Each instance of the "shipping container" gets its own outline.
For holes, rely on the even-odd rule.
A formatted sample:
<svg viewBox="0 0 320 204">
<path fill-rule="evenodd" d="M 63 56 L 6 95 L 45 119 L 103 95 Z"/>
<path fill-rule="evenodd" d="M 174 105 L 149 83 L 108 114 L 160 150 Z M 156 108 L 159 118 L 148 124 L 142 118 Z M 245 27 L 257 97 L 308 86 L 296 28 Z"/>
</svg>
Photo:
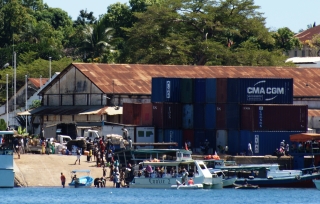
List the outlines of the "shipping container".
<svg viewBox="0 0 320 204">
<path fill-rule="evenodd" d="M 182 107 L 182 127 L 185 129 L 193 129 L 194 125 L 193 127 L 194 121 L 193 123 L 194 119 L 194 108 L 193 104 L 183 104 Z"/>
<path fill-rule="evenodd" d="M 140 125 L 141 123 L 141 118 L 142 104 L 140 103 L 134 103 L 133 106 L 133 124 L 136 125 Z"/>
<path fill-rule="evenodd" d="M 206 102 L 206 79 L 202 78 L 198 78 L 194 79 L 194 103 L 200 103 L 202 104 Z"/>
<path fill-rule="evenodd" d="M 265 131 L 267 132 L 259 131 L 251 131 L 241 130 L 240 133 L 240 145 L 239 154 L 243 153 L 247 154 L 247 150 L 248 144 L 250 141 L 252 146 L 253 155 L 272 155 L 276 149 L 280 147 L 280 143 L 283 139 L 287 143 L 289 143 L 290 139 L 290 135 L 301 133 L 301 131 Z"/>
<path fill-rule="evenodd" d="M 163 136 L 163 141 L 161 142 L 175 142 L 179 145 L 177 146 L 173 146 L 170 148 L 180 149 L 185 147 L 184 144 L 182 134 L 182 130 L 180 129 L 164 129 L 163 131 L 164 135 Z"/>
<path fill-rule="evenodd" d="M 308 123 L 308 105 L 283 105 L 285 104 L 269 105 L 264 104 L 260 105 L 249 104 L 245 105 L 241 105 L 241 130 L 260 131 L 307 131 Z"/>
<path fill-rule="evenodd" d="M 123 103 L 123 113 L 122 118 L 123 118 L 122 120 L 123 124 L 133 124 L 133 104 L 131 103 Z"/>
<path fill-rule="evenodd" d="M 153 107 L 152 103 L 143 103 L 141 106 L 141 124 L 139 125 L 146 126 L 152 126 L 152 105 Z"/>
<path fill-rule="evenodd" d="M 205 104 L 205 129 L 215 129 L 216 127 L 216 104 Z"/>
<path fill-rule="evenodd" d="M 180 83 L 181 104 L 182 103 L 193 103 L 194 89 L 194 79 L 190 78 L 181 78 Z"/>
<path fill-rule="evenodd" d="M 181 96 L 180 89 L 181 91 L 180 84 L 180 78 L 170 78 L 159 77 L 155 78 L 152 78 L 152 85 L 151 102 L 155 103 L 156 102 L 169 102 L 178 103 L 182 100 L 180 98 Z"/>
<path fill-rule="evenodd" d="M 293 104 L 293 78 L 288 79 L 280 78 L 228 78 L 227 83 L 227 103 L 255 104 Z"/>
<path fill-rule="evenodd" d="M 157 128 L 169 128 L 178 129 L 182 127 L 182 104 L 180 103 L 153 103 L 153 113 L 152 111 L 153 119 L 153 125 Z"/>
<path fill-rule="evenodd" d="M 155 128 L 153 127 L 136 127 L 136 143 L 154 143 L 155 141 Z M 155 147 L 153 146 L 137 146 L 134 148 L 141 149 L 152 149 Z"/>
<path fill-rule="evenodd" d="M 216 81 L 216 85 L 217 89 L 216 92 L 217 94 L 216 93 L 217 101 L 215 102 L 220 103 L 227 103 L 227 78 L 217 78 Z"/>
<path fill-rule="evenodd" d="M 227 104 L 226 107 L 226 117 L 227 123 L 226 121 L 227 127 L 227 129 L 240 129 L 240 108 L 239 104 Z"/>
<path fill-rule="evenodd" d="M 215 149 L 216 144 L 215 139 L 215 130 L 207 130 L 204 129 L 200 130 L 194 130 L 194 141 L 195 147 L 197 150 L 198 153 L 200 150 L 200 146 L 203 146 L 204 143 L 207 139 L 209 143 L 209 154 L 213 154 Z"/>
<path fill-rule="evenodd" d="M 191 145 L 191 149 L 189 149 L 193 151 L 195 143 L 194 142 L 194 130 L 192 129 L 183 129 L 182 132 L 183 138 L 182 136 L 183 140 L 183 143 L 186 143 L 184 142 L 190 141 Z"/>
<path fill-rule="evenodd" d="M 205 127 L 205 105 L 203 104 L 194 104 L 194 114 L 193 112 L 194 118 L 193 120 L 194 124 L 194 129 L 204 129 Z"/>
<path fill-rule="evenodd" d="M 216 106 L 216 128 L 219 129 L 227 129 L 226 111 L 226 104 L 224 103 L 217 103 Z"/>
<path fill-rule="evenodd" d="M 217 79 L 215 78 L 207 78 L 205 84 L 206 82 L 206 96 L 205 94 L 206 98 L 206 103 L 216 103 L 217 99 Z"/>
<path fill-rule="evenodd" d="M 215 140 L 216 144 L 216 148 L 217 152 L 221 152 L 219 151 L 226 146 L 227 146 L 228 142 L 228 134 L 227 130 L 216 130 L 216 138 Z"/>
<path fill-rule="evenodd" d="M 227 154 L 232 155 L 236 155 L 238 154 L 239 156 L 240 150 L 239 152 L 240 148 L 240 131 L 238 130 L 228 130 L 228 150 Z"/>
</svg>

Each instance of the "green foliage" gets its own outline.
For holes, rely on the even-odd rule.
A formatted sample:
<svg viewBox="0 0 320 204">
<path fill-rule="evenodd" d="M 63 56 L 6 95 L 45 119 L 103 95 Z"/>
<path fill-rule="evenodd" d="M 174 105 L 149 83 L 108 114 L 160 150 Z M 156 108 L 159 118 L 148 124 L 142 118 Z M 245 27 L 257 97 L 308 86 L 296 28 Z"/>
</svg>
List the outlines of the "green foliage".
<svg viewBox="0 0 320 204">
<path fill-rule="evenodd" d="M 296 38 L 293 36 L 295 35 L 289 28 L 285 27 L 286 28 L 281 28 L 276 31 L 278 32 L 274 32 L 272 35 L 275 40 L 275 46 L 277 49 L 281 49 L 286 52 L 295 48 L 296 47 L 301 48 L 301 44 L 300 41 Z"/>
<path fill-rule="evenodd" d="M 0 130 L 2 131 L 6 130 L 7 126 L 7 125 L 4 119 L 0 119 Z"/>
</svg>

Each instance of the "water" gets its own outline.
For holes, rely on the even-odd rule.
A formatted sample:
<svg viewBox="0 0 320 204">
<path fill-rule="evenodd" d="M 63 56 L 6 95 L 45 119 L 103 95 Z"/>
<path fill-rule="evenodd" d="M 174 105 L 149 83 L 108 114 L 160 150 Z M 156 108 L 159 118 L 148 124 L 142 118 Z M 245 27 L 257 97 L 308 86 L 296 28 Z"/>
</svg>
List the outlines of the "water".
<svg viewBox="0 0 320 204">
<path fill-rule="evenodd" d="M 315 203 L 319 203 L 320 195 L 320 191 L 316 189 L 301 189 L 297 188 L 293 189 L 277 188 L 262 188 L 255 190 L 226 189 L 212 190 L 190 190 L 154 189 L 106 188 L 76 188 L 37 188 L 29 187 L 26 188 L 0 189 L 0 196 L 1 194 L 0 204 L 6 204 L 17 203 L 21 204 L 28 203 L 43 204 L 41 203 L 51 204 L 60 203 L 58 204 L 71 203 L 103 203 L 110 202 L 113 204 L 123 203 L 156 204 L 180 203 L 187 204 L 189 203 L 196 204 L 226 203 L 231 204 L 239 203 L 243 204 L 272 203 L 272 204 L 279 203 L 284 204 L 288 203 L 292 204 L 297 203 L 306 203 L 310 204 Z"/>
</svg>

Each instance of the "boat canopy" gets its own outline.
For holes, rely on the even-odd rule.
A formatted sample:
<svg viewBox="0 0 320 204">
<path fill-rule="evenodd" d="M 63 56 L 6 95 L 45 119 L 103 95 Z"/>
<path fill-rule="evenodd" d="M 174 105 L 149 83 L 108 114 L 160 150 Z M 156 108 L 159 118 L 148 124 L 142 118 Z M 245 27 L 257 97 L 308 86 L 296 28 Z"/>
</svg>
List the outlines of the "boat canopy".
<svg viewBox="0 0 320 204">
<path fill-rule="evenodd" d="M 302 133 L 298 134 L 290 135 L 290 141 L 293 142 L 305 142 L 315 140 L 320 140 L 320 134 L 312 133 Z"/>
</svg>

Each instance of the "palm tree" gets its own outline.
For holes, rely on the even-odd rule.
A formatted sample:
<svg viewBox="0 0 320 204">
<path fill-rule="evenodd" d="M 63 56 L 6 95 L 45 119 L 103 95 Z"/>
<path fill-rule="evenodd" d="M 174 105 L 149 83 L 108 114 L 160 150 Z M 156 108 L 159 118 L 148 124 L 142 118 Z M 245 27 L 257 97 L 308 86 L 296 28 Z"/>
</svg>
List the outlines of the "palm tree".
<svg viewBox="0 0 320 204">
<path fill-rule="evenodd" d="M 112 28 L 107 28 L 103 25 L 102 21 L 99 21 L 95 24 L 89 24 L 85 25 L 85 27 L 83 31 L 84 36 L 83 47 L 81 48 L 85 53 L 85 58 L 90 59 L 92 60 L 90 61 L 101 61 L 101 59 L 102 55 L 108 52 L 114 52 L 112 44 L 113 38 L 114 29 Z"/>
</svg>

